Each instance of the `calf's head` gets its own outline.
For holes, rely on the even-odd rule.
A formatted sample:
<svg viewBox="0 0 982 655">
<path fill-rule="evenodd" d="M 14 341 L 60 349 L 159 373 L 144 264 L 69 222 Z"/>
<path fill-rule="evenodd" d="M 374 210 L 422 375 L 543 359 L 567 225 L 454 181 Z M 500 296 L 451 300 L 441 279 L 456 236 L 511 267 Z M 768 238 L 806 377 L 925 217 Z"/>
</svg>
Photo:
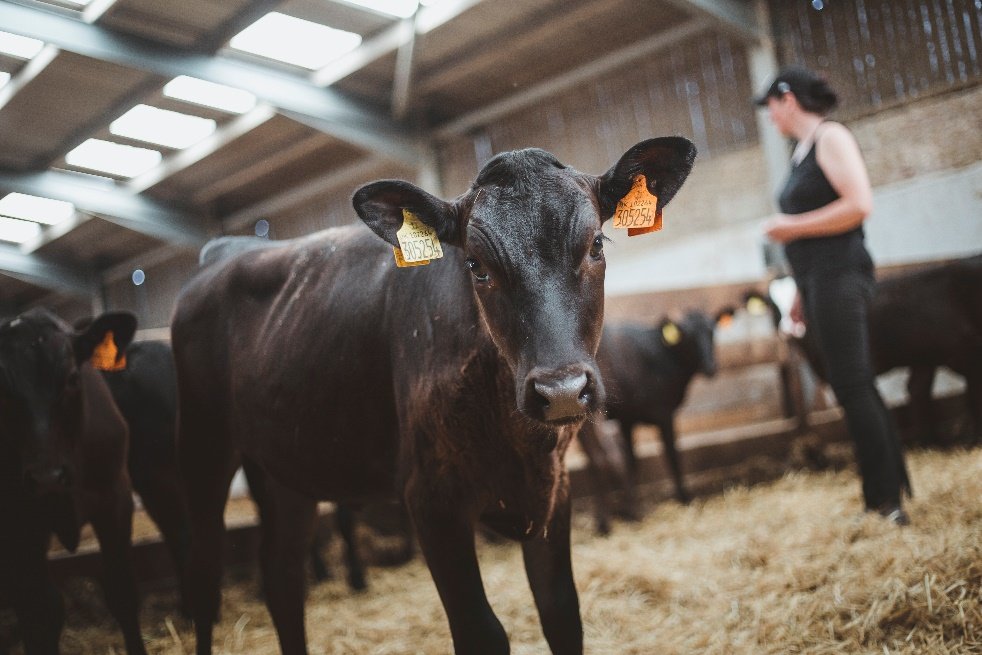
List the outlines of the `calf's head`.
<svg viewBox="0 0 982 655">
<path fill-rule="evenodd" d="M 654 338 L 661 343 L 662 347 L 667 348 L 686 368 L 694 373 L 701 373 L 708 377 L 713 377 L 718 372 L 718 365 L 715 354 L 715 332 L 718 327 L 727 323 L 733 314 L 733 310 L 728 308 L 718 313 L 715 318 L 711 318 L 704 313 L 696 310 L 688 312 L 682 320 L 678 322 L 665 318 L 654 331 Z"/>
<path fill-rule="evenodd" d="M 0 324 L 0 442 L 6 477 L 18 476 L 34 491 L 41 494 L 62 491 L 70 485 L 73 475 L 73 452 L 85 421 L 83 378 L 79 370 L 105 341 L 109 332 L 116 351 L 121 355 L 134 334 L 137 320 L 129 313 L 104 314 L 93 321 L 86 330 L 78 332 L 47 311 L 36 308 Z"/>
<path fill-rule="evenodd" d="M 514 374 L 517 408 L 531 419 L 554 425 L 575 423 L 596 409 L 603 400 L 603 387 L 594 358 L 601 334 L 605 265 L 602 227 L 640 174 L 645 175 L 650 192 L 657 196 L 659 209 L 671 200 L 691 170 L 696 148 L 681 136 L 646 140 L 629 149 L 611 169 L 601 177 L 584 174 L 566 166 L 544 150 L 528 149 L 498 154 L 485 165 L 468 191 L 452 202 L 443 201 L 407 182 L 390 180 L 371 183 L 357 191 L 352 202 L 361 219 L 379 236 L 396 246 L 405 208 L 434 230 L 443 243 L 460 250 L 481 317 L 492 339 Z"/>
</svg>

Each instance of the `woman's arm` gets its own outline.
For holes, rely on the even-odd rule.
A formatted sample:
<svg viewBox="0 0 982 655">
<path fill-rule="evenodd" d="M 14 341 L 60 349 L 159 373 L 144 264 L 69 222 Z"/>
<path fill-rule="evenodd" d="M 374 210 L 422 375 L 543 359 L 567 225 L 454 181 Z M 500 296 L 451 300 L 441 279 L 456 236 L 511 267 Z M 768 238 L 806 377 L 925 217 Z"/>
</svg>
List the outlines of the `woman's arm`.
<svg viewBox="0 0 982 655">
<path fill-rule="evenodd" d="M 860 225 L 872 210 L 872 193 L 867 170 L 856 140 L 846 127 L 837 123 L 829 123 L 822 131 L 816 145 L 816 155 L 819 166 L 840 197 L 827 205 L 811 211 L 793 215 L 779 214 L 770 219 L 765 226 L 765 233 L 772 239 L 782 243 L 804 238 L 827 236 L 844 233 Z"/>
</svg>

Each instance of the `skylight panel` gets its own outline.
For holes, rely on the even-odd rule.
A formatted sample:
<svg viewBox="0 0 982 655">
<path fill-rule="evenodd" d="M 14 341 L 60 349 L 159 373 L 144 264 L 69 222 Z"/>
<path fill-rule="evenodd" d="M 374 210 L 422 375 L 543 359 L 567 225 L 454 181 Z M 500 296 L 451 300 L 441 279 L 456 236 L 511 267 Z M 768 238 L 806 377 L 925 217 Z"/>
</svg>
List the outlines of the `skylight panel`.
<svg viewBox="0 0 982 655">
<path fill-rule="evenodd" d="M 40 40 L 0 31 L 0 53 L 7 54 L 17 58 L 29 60 L 39 53 L 44 47 L 44 42 Z"/>
<path fill-rule="evenodd" d="M 234 49 L 313 70 L 321 67 L 357 47 L 361 41 L 360 35 L 275 12 L 270 12 L 230 40 L 230 46 Z"/>
<path fill-rule="evenodd" d="M 196 116 L 140 104 L 128 111 L 110 124 L 110 132 L 115 135 L 179 149 L 185 148 L 200 141 L 214 132 L 216 128 L 216 121 Z"/>
<path fill-rule="evenodd" d="M 76 211 L 73 203 L 15 192 L 7 195 L 0 200 L 0 215 L 51 225 L 55 225 L 72 217 Z"/>
<path fill-rule="evenodd" d="M 89 139 L 65 155 L 66 162 L 70 165 L 108 173 L 114 175 L 130 178 L 146 172 L 161 162 L 162 156 L 159 151 L 119 144 L 98 139 Z"/>
<path fill-rule="evenodd" d="M 182 75 L 175 78 L 164 86 L 163 91 L 165 96 L 191 103 L 239 114 L 246 113 L 256 105 L 257 100 L 253 93 L 220 84 Z"/>
<path fill-rule="evenodd" d="M 378 12 L 401 18 L 408 18 L 414 14 L 419 4 L 417 0 L 343 0 L 347 3 L 374 10 Z"/>
<path fill-rule="evenodd" d="M 381 13 L 400 18 L 407 18 L 412 16 L 417 9 L 417 0 L 342 0 L 350 4 L 367 8 Z M 418 4 L 424 7 L 437 4 L 442 0 L 421 0 Z"/>
<path fill-rule="evenodd" d="M 41 225 L 35 222 L 0 216 L 0 241 L 10 242 L 17 244 L 22 244 L 35 238 L 41 233 Z"/>
</svg>

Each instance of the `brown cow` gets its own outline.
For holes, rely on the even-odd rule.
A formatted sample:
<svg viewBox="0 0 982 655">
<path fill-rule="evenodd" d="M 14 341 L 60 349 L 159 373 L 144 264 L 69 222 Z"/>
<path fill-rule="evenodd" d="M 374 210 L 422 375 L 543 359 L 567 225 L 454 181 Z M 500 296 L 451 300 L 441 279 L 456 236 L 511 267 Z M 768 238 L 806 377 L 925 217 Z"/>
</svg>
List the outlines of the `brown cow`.
<svg viewBox="0 0 982 655">
<path fill-rule="evenodd" d="M 98 537 L 104 568 L 104 586 L 108 607 L 122 628 L 128 654 L 145 654 L 138 623 L 138 600 L 130 556 L 130 538 L 133 502 L 127 469 L 127 428 L 100 373 L 89 362 L 94 350 L 111 331 L 116 352 L 122 353 L 134 333 L 136 322 L 132 314 L 106 314 L 94 320 L 88 329 L 79 333 L 47 311 L 36 309 L 0 324 L 0 410 L 3 422 L 0 437 L 0 544 L 0 592 L 15 607 L 27 655 L 57 654 L 63 619 L 62 600 L 48 577 L 46 558 L 51 533 L 71 552 L 79 545 L 81 525 L 90 521 Z"/>
<path fill-rule="evenodd" d="M 317 498 L 344 501 L 396 495 L 404 499 L 446 612 L 457 654 L 508 653 L 508 638 L 485 596 L 475 552 L 474 529 L 478 521 L 522 543 L 526 569 L 547 641 L 554 653 L 582 653 L 582 630 L 570 559 L 570 507 L 564 453 L 579 424 L 602 403 L 603 389 L 594 358 L 601 332 L 605 264 L 601 226 L 642 173 L 661 207 L 668 203 L 689 173 L 696 150 L 687 139 L 674 137 L 639 142 L 601 177 L 576 172 L 538 148 L 502 153 L 487 163 L 468 192 L 447 203 L 404 181 L 380 181 L 362 187 L 353 197 L 357 214 L 384 242 L 360 225 L 333 229 L 225 259 L 202 270 L 180 295 L 171 330 L 179 381 L 179 447 L 192 514 L 191 576 L 198 654 L 209 653 L 220 596 L 222 514 L 229 482 L 241 452 L 268 472 L 274 512 L 263 523 L 262 565 L 267 599 L 284 654 L 305 653 L 302 568 Z M 432 229 L 443 244 L 443 256 L 426 266 L 398 269 L 391 251 L 407 212 Z"/>
</svg>

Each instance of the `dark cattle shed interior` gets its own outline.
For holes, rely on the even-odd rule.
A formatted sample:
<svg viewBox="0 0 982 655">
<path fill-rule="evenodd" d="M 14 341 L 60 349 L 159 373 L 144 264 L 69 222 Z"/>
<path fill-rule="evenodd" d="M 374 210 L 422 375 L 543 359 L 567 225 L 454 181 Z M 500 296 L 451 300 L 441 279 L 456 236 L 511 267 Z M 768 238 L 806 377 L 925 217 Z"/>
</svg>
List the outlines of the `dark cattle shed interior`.
<svg viewBox="0 0 982 655">
<path fill-rule="evenodd" d="M 854 134 L 870 174 L 874 206 L 863 227 L 879 281 L 974 260 L 982 253 L 982 5 L 978 0 L 343 0 L 0 0 L 0 323 L 36 308 L 47 308 L 71 326 L 108 312 L 130 312 L 138 320 L 134 341 L 169 341 L 179 294 L 199 271 L 199 252 L 211 239 L 230 235 L 277 242 L 360 222 L 351 196 L 372 180 L 405 180 L 448 202 L 467 193 L 483 165 L 504 151 L 541 147 L 578 172 L 600 176 L 631 146 L 651 137 L 685 137 L 698 151 L 691 173 L 664 213 L 664 230 L 632 237 L 606 223 L 604 320 L 660 328 L 694 310 L 728 317 L 715 328 L 716 375 L 695 374 L 674 419 L 681 469 L 697 510 L 671 503 L 670 465 L 654 425 L 637 425 L 637 488 L 646 513 L 713 512 L 736 486 L 800 487 L 799 475 L 838 475 L 854 466 L 841 407 L 794 340 L 759 302 L 790 270 L 761 232 L 786 177 L 793 144 L 782 138 L 754 100 L 784 65 L 804 65 L 818 72 L 838 91 L 839 105 L 830 116 Z M 932 569 L 904 588 L 910 607 L 921 583 L 932 611 L 905 613 L 895 588 L 884 592 L 897 606 L 875 626 L 860 606 L 840 607 L 840 578 L 822 580 L 840 613 L 820 627 L 767 629 L 755 623 L 744 597 L 734 601 L 725 632 L 667 641 L 676 653 L 843 652 L 860 644 L 871 652 L 973 653 L 982 643 L 982 578 L 976 565 L 957 571 Z M 982 301 L 975 274 L 956 279 L 950 295 L 917 301 L 963 303 L 974 349 L 918 378 L 906 359 L 876 380 L 909 449 L 939 449 L 980 470 L 978 388 L 966 370 L 982 375 L 982 318 L 973 314 Z M 260 517 L 237 476 L 228 510 L 225 557 L 237 575 L 256 572 Z M 136 576 L 150 593 L 174 592 L 172 554 L 137 499 L 134 541 Z M 574 440 L 566 458 L 576 508 L 573 559 L 581 548 L 590 585 L 600 564 L 586 555 L 592 498 L 600 488 L 589 449 Z M 60 586 L 99 572 L 95 534 L 88 529 L 76 554 L 52 545 L 48 564 Z M 193 652 L 194 631 L 173 623 L 157 599 L 143 637 L 151 653 Z M 90 632 L 69 616 L 61 652 L 124 652 L 117 628 L 108 618 Z M 268 616 L 255 634 L 223 616 L 224 652 L 279 652 Z M 580 588 L 587 653 L 617 647 L 619 634 L 604 631 L 605 616 Z M 281 60 L 263 50 L 274 38 L 246 39 L 251 29 L 279 19 L 314 36 L 307 45 L 299 31 Z M 621 613 L 658 604 L 684 612 L 680 581 L 629 593 Z M 537 620 L 509 634 L 514 652 L 533 653 L 548 648 Z M 18 640 L 0 587 L 0 654 Z M 333 631 L 337 651 L 311 638 L 311 652 L 368 652 L 363 641 L 346 642 Z M 931 583 L 963 609 L 933 611 Z M 844 541 L 883 536 L 867 526 L 829 537 Z M 327 539 L 338 507 L 324 502 L 319 524 Z M 625 653 L 651 652 L 632 635 L 623 639 Z M 915 383 L 934 394 L 926 409 L 916 404 Z M 452 650 L 445 614 L 431 623 Z M 922 326 L 924 340 L 952 332 L 937 324 Z M 378 653 L 416 652 L 402 642 L 379 647 Z M 931 480 L 926 497 L 954 501 Z M 84 158 L 100 148 L 111 149 L 100 163 Z M 614 535 L 634 526 L 616 519 Z M 601 441 L 615 427 L 598 423 Z M 676 629 L 670 618 L 651 630 Z M 965 616 L 963 598 L 979 602 Z M 978 515 L 958 518 L 978 528 Z M 625 554 L 639 547 L 616 542 Z M 934 458 L 923 470 L 943 469 Z"/>
</svg>

